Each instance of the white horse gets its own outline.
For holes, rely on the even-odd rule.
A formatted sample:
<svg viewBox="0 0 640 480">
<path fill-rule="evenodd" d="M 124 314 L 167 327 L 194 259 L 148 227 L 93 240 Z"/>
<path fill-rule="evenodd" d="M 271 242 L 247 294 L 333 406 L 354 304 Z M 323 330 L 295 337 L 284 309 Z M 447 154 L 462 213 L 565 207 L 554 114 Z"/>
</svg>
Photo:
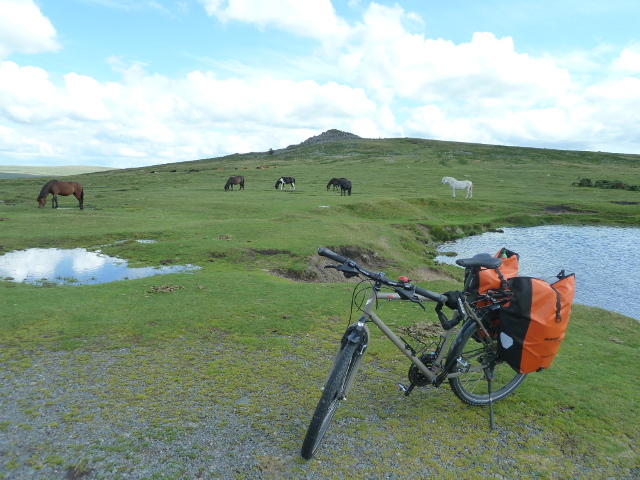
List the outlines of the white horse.
<svg viewBox="0 0 640 480">
<path fill-rule="evenodd" d="M 443 177 L 441 183 L 443 186 L 446 182 L 452 189 L 452 197 L 455 198 L 455 190 L 461 190 L 466 189 L 466 198 L 472 198 L 472 191 L 473 185 L 471 181 L 459 181 L 452 177 Z"/>
</svg>

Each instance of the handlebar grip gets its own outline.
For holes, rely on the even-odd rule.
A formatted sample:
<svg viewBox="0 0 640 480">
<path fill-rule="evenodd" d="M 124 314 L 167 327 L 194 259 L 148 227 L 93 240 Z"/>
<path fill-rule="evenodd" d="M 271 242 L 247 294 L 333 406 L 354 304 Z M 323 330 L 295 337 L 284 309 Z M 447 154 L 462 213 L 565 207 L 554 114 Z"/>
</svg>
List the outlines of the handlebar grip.
<svg viewBox="0 0 640 480">
<path fill-rule="evenodd" d="M 415 287 L 415 292 L 420 295 L 429 299 L 437 302 L 442 303 L 446 302 L 447 298 L 444 295 L 440 294 L 417 287 Z"/>
<path fill-rule="evenodd" d="M 324 248 L 319 248 L 318 250 L 318 254 L 322 256 L 324 256 L 339 263 L 345 263 L 348 259 L 328 249 Z"/>
</svg>

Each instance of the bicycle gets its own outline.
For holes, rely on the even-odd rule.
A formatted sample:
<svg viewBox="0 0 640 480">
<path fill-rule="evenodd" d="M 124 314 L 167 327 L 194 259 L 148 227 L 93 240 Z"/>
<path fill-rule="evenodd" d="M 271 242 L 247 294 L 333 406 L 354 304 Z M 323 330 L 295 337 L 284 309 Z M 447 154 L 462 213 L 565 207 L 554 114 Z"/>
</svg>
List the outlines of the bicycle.
<svg viewBox="0 0 640 480">
<path fill-rule="evenodd" d="M 498 336 L 496 322 L 499 310 L 509 300 L 510 292 L 503 289 L 491 290 L 482 295 L 472 295 L 471 288 L 474 278 L 481 269 L 496 269 L 503 263 L 501 259 L 484 253 L 465 259 L 459 259 L 455 262 L 466 269 L 464 286 L 462 292 L 448 292 L 441 294 L 417 287 L 407 277 L 401 277 L 396 281 L 390 280 L 383 272 L 373 273 L 355 262 L 328 249 L 320 248 L 317 253 L 338 263 L 325 266 L 342 272 L 345 277 L 364 276 L 369 284 L 370 291 L 364 302 L 356 307 L 363 313 L 358 321 L 349 325 L 342 337 L 339 348 L 302 444 L 301 456 L 307 460 L 312 458 L 324 436 L 340 402 L 346 399 L 369 342 L 368 322 L 375 324 L 411 362 L 408 374 L 409 386 L 396 385 L 407 396 L 417 386 L 440 386 L 447 379 L 456 397 L 468 405 L 490 407 L 490 426 L 494 428 L 493 403 L 509 396 L 522 382 L 527 375 L 516 372 L 499 357 L 497 349 Z M 373 310 L 379 301 L 408 301 L 417 303 L 424 309 L 423 301 L 437 302 L 435 310 L 444 332 L 437 340 L 427 343 L 413 335 L 409 335 L 418 345 L 414 347 L 390 330 Z M 454 311 L 450 321 L 441 310 L 445 305 Z M 357 295 L 354 289 L 352 309 Z M 461 322 L 462 328 L 454 330 Z"/>
</svg>

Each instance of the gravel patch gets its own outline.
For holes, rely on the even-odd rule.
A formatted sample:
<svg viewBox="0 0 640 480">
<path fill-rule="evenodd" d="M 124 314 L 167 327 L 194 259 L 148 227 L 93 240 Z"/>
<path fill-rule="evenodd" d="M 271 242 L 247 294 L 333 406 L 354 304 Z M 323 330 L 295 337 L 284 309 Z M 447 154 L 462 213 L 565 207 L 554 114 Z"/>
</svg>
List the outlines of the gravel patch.
<svg viewBox="0 0 640 480">
<path fill-rule="evenodd" d="M 0 479 L 235 479 L 301 478 L 310 480 L 330 478 L 397 479 L 436 477 L 446 478 L 541 478 L 540 472 L 550 471 L 549 478 L 606 479 L 585 460 L 545 449 L 544 444 L 558 442 L 534 426 L 488 432 L 485 415 L 463 405 L 445 388 L 427 394 L 425 389 L 406 397 L 380 388 L 376 378 L 385 378 L 390 373 L 373 366 L 363 368 L 360 390 L 341 407 L 315 459 L 307 462 L 300 458 L 299 449 L 326 373 L 291 354 L 274 357 L 222 342 L 184 342 L 176 339 L 160 347 L 136 347 L 99 351 L 40 351 L 8 355 L 0 363 Z M 455 426 L 433 417 L 415 424 L 415 416 L 428 405 L 449 410 L 459 420 Z M 618 471 L 615 478 L 633 478 L 634 471 Z M 538 468 L 538 473 L 528 477 L 529 468 Z"/>
</svg>

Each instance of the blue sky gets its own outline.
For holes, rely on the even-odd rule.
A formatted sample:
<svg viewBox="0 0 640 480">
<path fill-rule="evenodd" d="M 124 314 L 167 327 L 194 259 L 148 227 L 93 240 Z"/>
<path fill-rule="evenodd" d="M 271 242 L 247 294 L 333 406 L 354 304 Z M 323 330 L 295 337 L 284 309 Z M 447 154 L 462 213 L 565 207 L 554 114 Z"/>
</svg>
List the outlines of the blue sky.
<svg viewBox="0 0 640 480">
<path fill-rule="evenodd" d="M 429 0 L 104 0 L 0 0 L 0 165 L 88 165 L 134 167 L 282 148 L 335 128 L 368 138 L 410 137 L 480 143 L 640 154 L 640 3 L 635 0 L 582 1 L 566 0 L 460 0 L 453 2 Z"/>
</svg>

